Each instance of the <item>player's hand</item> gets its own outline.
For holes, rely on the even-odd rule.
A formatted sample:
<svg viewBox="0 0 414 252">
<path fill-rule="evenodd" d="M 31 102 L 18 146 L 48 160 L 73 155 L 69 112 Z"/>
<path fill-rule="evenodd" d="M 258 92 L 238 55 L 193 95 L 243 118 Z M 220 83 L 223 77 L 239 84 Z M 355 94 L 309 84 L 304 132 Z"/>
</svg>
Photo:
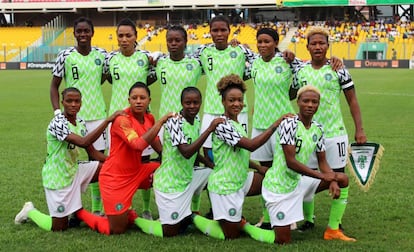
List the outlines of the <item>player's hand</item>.
<svg viewBox="0 0 414 252">
<path fill-rule="evenodd" d="M 294 52 L 291 51 L 287 49 L 288 50 L 283 51 L 283 57 L 288 64 L 292 63 L 295 58 L 295 56 Z"/>
<path fill-rule="evenodd" d="M 219 117 L 217 118 L 216 118 L 211 122 L 209 128 L 207 129 L 211 132 L 213 132 L 219 124 L 223 123 L 225 122 L 225 118 Z"/>
<path fill-rule="evenodd" d="M 272 126 L 273 127 L 278 127 L 283 120 L 287 118 L 291 118 L 295 116 L 293 113 L 288 113 L 283 115 L 277 120 L 276 120 Z"/>
<path fill-rule="evenodd" d="M 325 172 L 327 173 L 322 173 L 322 180 L 329 182 L 337 181 L 336 180 L 336 173 L 334 172 Z"/>
<path fill-rule="evenodd" d="M 329 186 L 329 192 L 330 196 L 334 199 L 338 199 L 340 195 L 340 188 L 337 182 L 336 181 L 332 181 Z"/>
<path fill-rule="evenodd" d="M 115 112 L 112 115 L 107 118 L 108 122 L 113 122 L 117 116 L 123 115 L 127 115 L 127 113 L 123 110 L 119 110 Z"/>
<path fill-rule="evenodd" d="M 332 56 L 331 59 L 331 66 L 332 70 L 337 71 L 345 67 L 345 65 L 344 65 L 342 60 L 339 58 L 335 56 Z"/>
<path fill-rule="evenodd" d="M 233 38 L 229 43 L 229 45 L 233 46 L 231 47 L 236 47 L 241 44 L 240 41 L 235 38 Z"/>
<path fill-rule="evenodd" d="M 163 123 L 165 123 L 169 118 L 173 117 L 177 117 L 177 118 L 181 116 L 179 113 L 174 112 L 170 112 L 166 114 L 159 120 Z"/>
<path fill-rule="evenodd" d="M 363 144 L 367 142 L 367 138 L 363 129 L 359 129 L 361 130 L 356 130 L 355 135 L 355 140 L 357 144 Z"/>
</svg>

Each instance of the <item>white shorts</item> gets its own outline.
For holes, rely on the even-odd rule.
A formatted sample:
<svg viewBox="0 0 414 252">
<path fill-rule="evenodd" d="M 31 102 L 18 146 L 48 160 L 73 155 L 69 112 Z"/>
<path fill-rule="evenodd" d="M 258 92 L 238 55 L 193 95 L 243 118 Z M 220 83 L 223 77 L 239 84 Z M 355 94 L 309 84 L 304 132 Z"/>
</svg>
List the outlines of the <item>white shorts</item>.
<svg viewBox="0 0 414 252">
<path fill-rule="evenodd" d="M 211 122 L 216 118 L 222 115 L 218 114 L 213 114 L 205 113 L 203 116 L 201 127 L 201 133 L 205 131 L 210 125 Z M 242 124 L 246 131 L 247 133 L 248 127 L 248 113 L 246 112 L 241 112 L 238 116 L 238 120 L 240 124 Z M 208 148 L 212 148 L 212 140 L 211 133 L 206 140 L 203 145 L 203 147 Z"/>
<path fill-rule="evenodd" d="M 273 157 L 276 141 L 278 136 L 276 132 L 274 132 L 268 141 L 267 141 L 261 146 L 253 152 L 251 154 L 251 159 L 257 161 L 273 161 Z M 261 129 L 260 129 L 252 128 L 252 138 L 253 138 L 259 135 L 265 131 L 267 130 Z"/>
<path fill-rule="evenodd" d="M 241 221 L 242 213 L 242 208 L 244 201 L 245 197 L 249 191 L 253 181 L 254 172 L 249 172 L 246 180 L 242 188 L 238 191 L 232 194 L 222 195 L 211 192 L 209 192 L 210 199 L 213 213 L 214 220 L 226 220 L 232 222 L 237 222 Z"/>
<path fill-rule="evenodd" d="M 283 194 L 277 194 L 272 192 L 268 190 L 262 186 L 262 195 L 265 201 L 266 201 L 265 205 L 269 213 L 271 224 L 272 227 L 277 226 L 286 226 L 299 221 L 303 220 L 303 201 L 308 202 L 312 200 L 318 187 L 321 180 L 306 176 L 302 176 L 295 190 L 289 193 Z"/>
<path fill-rule="evenodd" d="M 166 224 L 173 225 L 178 223 L 186 217 L 191 215 L 191 207 L 192 199 L 193 195 L 200 195 L 202 191 L 208 182 L 208 178 L 212 170 L 210 168 L 200 167 L 195 167 L 193 175 L 193 179 L 187 187 L 184 192 L 170 193 L 166 193 L 158 191 L 154 187 L 155 199 L 158 208 L 159 216 L 161 224 Z"/>
<path fill-rule="evenodd" d="M 68 216 L 82 208 L 81 193 L 86 191 L 90 182 L 95 174 L 98 167 L 99 163 L 98 161 L 89 161 L 85 162 L 80 162 L 78 170 L 71 185 L 61 189 L 51 190 L 53 189 L 44 188 L 48 207 L 50 216 L 59 218 Z"/>
<path fill-rule="evenodd" d="M 343 168 L 346 166 L 348 152 L 347 147 L 348 149 L 348 135 L 343 135 L 345 136 L 341 136 L 330 138 L 325 138 L 326 154 L 326 158 L 329 165 L 333 170 Z M 316 153 L 315 151 L 311 156 L 307 164 L 310 168 L 314 169 L 318 168 L 318 163 Z"/>
<path fill-rule="evenodd" d="M 107 142 L 106 144 L 107 138 L 107 129 L 105 129 L 101 135 L 93 144 L 94 148 L 99 151 L 105 150 L 107 146 Z M 88 132 L 92 132 L 95 129 L 102 123 L 106 120 L 102 119 L 99 119 L 99 120 L 86 121 L 85 124 Z"/>
</svg>

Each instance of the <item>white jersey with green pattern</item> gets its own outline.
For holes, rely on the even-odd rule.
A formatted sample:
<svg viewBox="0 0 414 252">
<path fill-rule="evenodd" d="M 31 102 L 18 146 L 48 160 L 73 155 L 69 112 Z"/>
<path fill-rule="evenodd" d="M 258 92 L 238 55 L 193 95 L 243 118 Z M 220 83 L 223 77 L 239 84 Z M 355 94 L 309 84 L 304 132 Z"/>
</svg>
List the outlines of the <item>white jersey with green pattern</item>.
<svg viewBox="0 0 414 252">
<path fill-rule="evenodd" d="M 55 190 L 63 188 L 71 184 L 75 176 L 78 169 L 78 165 L 79 147 L 66 141 L 65 140 L 68 135 L 72 133 L 83 137 L 87 134 L 85 123 L 83 120 L 78 118 L 75 125 L 71 124 L 61 112 L 51 120 L 46 133 L 47 141 L 47 155 L 45 163 L 42 170 L 43 186 L 46 188 Z"/>
<path fill-rule="evenodd" d="M 204 113 L 215 114 L 223 114 L 224 111 L 221 102 L 221 98 L 217 89 L 217 82 L 223 77 L 230 74 L 234 74 L 239 75 L 243 80 L 243 76 L 250 76 L 249 71 L 255 57 L 254 53 L 242 46 L 229 46 L 223 50 L 217 50 L 214 44 L 210 44 L 200 47 L 194 54 L 201 62 L 203 70 L 206 76 L 206 89 L 204 103 Z M 242 112 L 247 112 L 247 100 L 245 96 L 244 102 L 245 106 Z M 246 61 L 248 66 L 246 68 Z"/>
<path fill-rule="evenodd" d="M 59 77 L 64 78 L 65 82 L 65 87 L 75 87 L 80 90 L 82 97 L 82 107 L 77 115 L 87 121 L 102 119 L 106 118 L 106 108 L 101 87 L 102 74 L 104 73 L 103 67 L 106 54 L 105 50 L 99 48 L 93 47 L 88 55 L 84 56 L 79 53 L 75 47 L 72 47 L 60 52 L 57 58 L 54 66 L 52 72 L 53 75 Z"/>
<path fill-rule="evenodd" d="M 185 87 L 192 86 L 196 86 L 202 71 L 200 63 L 197 59 L 186 56 L 182 60 L 178 61 L 171 60 L 169 56 L 165 56 L 158 60 L 156 70 L 157 78 L 161 85 L 161 95 L 159 112 L 159 116 L 165 115 L 166 113 L 174 111 L 179 111 L 181 108 L 180 94 Z"/>
<path fill-rule="evenodd" d="M 341 69 L 336 72 L 332 70 L 329 60 L 321 69 L 314 69 L 309 61 L 295 69 L 293 88 L 298 89 L 305 85 L 312 85 L 317 87 L 321 93 L 320 104 L 317 112 L 314 116 L 314 120 L 323 125 L 326 138 L 331 138 L 337 136 L 343 136 L 347 134 L 341 111 L 340 100 L 341 91 L 344 90 L 353 89 L 354 85 L 350 74 L 347 69 Z"/>
<path fill-rule="evenodd" d="M 208 186 L 209 191 L 221 195 L 225 195 L 237 192 L 244 184 L 247 178 L 248 173 L 250 152 L 243 148 L 237 147 L 236 145 L 242 137 L 246 137 L 247 133 L 242 125 L 234 121 L 227 118 L 225 122 L 217 126 L 212 138 L 212 148 L 215 164 L 214 168 L 209 177 Z"/>
<path fill-rule="evenodd" d="M 129 106 L 128 95 L 129 90 L 134 83 L 141 82 L 147 85 L 147 77 L 149 73 L 150 66 L 149 61 L 149 52 L 145 51 L 137 50 L 130 56 L 124 56 L 121 52 L 117 51 L 111 52 L 107 57 L 105 61 L 105 72 L 111 75 L 112 79 L 112 95 L 108 114 L 110 115 L 116 111 L 124 109 Z"/>
<path fill-rule="evenodd" d="M 313 120 L 311 126 L 308 130 L 299 119 L 297 116 L 283 120 L 277 130 L 278 135 L 280 138 L 280 144 L 276 145 L 272 168 L 267 171 L 262 185 L 268 190 L 274 193 L 280 194 L 289 193 L 295 189 L 302 175 L 287 167 L 282 145 L 294 145 L 296 148 L 296 152 L 295 159 L 302 163 L 306 164 L 309 158 L 314 151 L 319 152 L 325 151 L 325 147 L 322 126 L 314 121 Z"/>
<path fill-rule="evenodd" d="M 163 137 L 164 138 L 162 160 L 160 167 L 156 171 L 154 177 L 154 188 L 165 193 L 170 193 L 183 192 L 192 181 L 194 165 L 195 160 L 197 156 L 196 152 L 191 158 L 187 159 L 180 153 L 177 146 L 181 144 L 190 144 L 198 138 L 200 133 L 200 122 L 199 118 L 195 118 L 193 126 L 182 117 L 178 118 L 171 118 L 167 120 Z"/>
<path fill-rule="evenodd" d="M 265 62 L 261 57 L 256 59 L 253 63 L 251 73 L 254 82 L 255 92 L 254 110 L 253 119 L 253 127 L 257 129 L 266 129 L 271 126 L 271 124 L 283 115 L 290 112 L 293 113 L 294 111 L 289 98 L 289 91 L 292 80 L 292 70 L 299 62 L 296 58 L 290 65 L 286 62 L 281 53 L 277 53 L 269 62 Z"/>
</svg>

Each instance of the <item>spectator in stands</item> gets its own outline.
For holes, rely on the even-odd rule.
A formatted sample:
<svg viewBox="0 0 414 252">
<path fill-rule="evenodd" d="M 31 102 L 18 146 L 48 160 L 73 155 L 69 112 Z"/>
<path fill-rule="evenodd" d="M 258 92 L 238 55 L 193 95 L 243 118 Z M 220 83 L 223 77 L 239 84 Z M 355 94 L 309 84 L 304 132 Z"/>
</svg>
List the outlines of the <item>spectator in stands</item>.
<svg viewBox="0 0 414 252">
<path fill-rule="evenodd" d="M 307 35 L 307 47 L 312 59 L 296 68 L 293 85 L 293 89 L 296 90 L 305 85 L 313 85 L 319 88 L 321 95 L 321 99 L 318 111 L 314 116 L 315 120 L 323 125 L 326 138 L 326 153 L 329 166 L 336 172 L 344 172 L 347 158 L 348 137 L 341 112 L 339 98 L 341 91 L 343 91 L 351 112 L 355 127 L 355 141 L 359 144 L 364 144 L 367 140 L 363 127 L 360 109 L 356 95 L 353 81 L 349 72 L 344 68 L 334 71 L 331 66 L 331 62 L 326 56 L 329 47 L 328 38 L 328 32 L 324 29 L 320 27 L 312 27 Z M 329 237 L 333 239 L 347 240 L 352 239 L 344 235 L 340 227 L 348 196 L 348 187 L 343 187 L 341 191 L 340 197 L 332 201 L 331 210 L 328 227 L 325 232 L 325 238 Z M 314 205 L 313 200 L 304 202 L 304 208 L 305 222 L 299 229 L 305 231 L 314 228 Z M 307 164 L 308 167 L 315 169 L 319 167 L 316 155 L 312 155 Z"/>
<path fill-rule="evenodd" d="M 59 103 L 59 87 L 63 78 L 65 81 L 65 87 L 75 87 L 79 89 L 83 96 L 83 103 L 79 113 L 79 117 L 85 120 L 88 132 L 92 132 L 95 128 L 103 122 L 106 115 L 106 107 L 101 87 L 101 84 L 105 81 L 104 66 L 106 51 L 103 49 L 91 46 L 91 41 L 94 34 L 94 27 L 91 20 L 85 17 L 81 17 L 74 21 L 73 35 L 77 41 L 77 45 L 66 49 L 59 53 L 52 71 L 53 76 L 51 81 L 50 92 L 50 96 L 53 110 L 56 115 L 61 113 Z M 102 212 L 102 206 L 98 184 L 94 183 L 91 187 L 92 201 L 92 211 L 98 214 Z M 101 136 L 95 141 L 94 145 L 95 149 L 104 152 L 106 148 L 106 131 L 103 131 Z M 88 158 L 92 161 L 92 156 Z"/>
<path fill-rule="evenodd" d="M 49 211 L 49 215 L 44 214 L 35 208 L 32 202 L 26 202 L 23 208 L 15 217 L 15 223 L 20 224 L 24 222 L 29 218 L 41 228 L 47 231 L 65 231 L 69 226 L 69 215 L 80 212 L 87 212 L 82 207 L 81 193 L 85 191 L 89 183 L 98 181 L 98 176 L 103 163 L 107 157 L 104 154 L 98 151 L 93 147 L 93 143 L 102 133 L 106 128 L 108 124 L 114 120 L 116 116 L 121 114 L 120 110 L 116 112 L 101 123 L 95 127 L 95 129 L 87 134 L 87 130 L 85 125 L 85 121 L 78 117 L 77 115 L 81 108 L 82 100 L 81 92 L 76 87 L 68 87 L 62 91 L 62 98 L 63 112 L 56 114 L 49 124 L 47 132 L 47 155 L 45 163 L 42 170 L 42 179 Z M 98 161 L 79 162 L 80 148 L 84 148 L 90 156 Z"/>
<path fill-rule="evenodd" d="M 111 152 L 103 165 L 99 175 L 99 179 L 101 186 L 102 195 L 106 216 L 103 217 L 90 214 L 85 211 L 77 211 L 77 217 L 88 225 L 92 229 L 106 235 L 124 233 L 130 225 L 133 225 L 138 217 L 134 210 L 131 209 L 132 199 L 137 189 L 142 188 L 146 189 L 150 187 L 152 182 L 152 174 L 159 166 L 159 162 L 153 162 L 143 163 L 141 160 L 142 152 L 148 145 L 160 140 L 157 137 L 158 132 L 167 119 L 175 115 L 175 113 L 168 113 L 155 122 L 153 115 L 148 112 L 148 107 L 151 99 L 149 89 L 143 82 L 137 82 L 129 90 L 129 99 L 130 107 L 124 110 L 127 115 L 122 115 L 116 118 L 113 123 L 111 129 Z"/>
<path fill-rule="evenodd" d="M 119 49 L 108 54 L 105 61 L 105 72 L 109 83 L 112 84 L 112 94 L 109 109 L 109 113 L 118 110 L 127 108 L 129 106 L 128 99 L 128 90 L 135 82 L 141 82 L 149 85 L 153 83 L 156 79 L 152 69 L 152 57 L 148 51 L 138 50 L 136 49 L 137 31 L 135 24 L 131 19 L 122 19 L 117 26 L 116 33 Z M 148 219 L 152 219 L 152 215 L 150 209 L 150 204 L 151 190 L 141 190 L 140 189 L 143 201 L 143 208 L 141 216 Z M 142 162 L 148 162 L 150 159 L 150 155 L 155 152 L 151 145 L 142 152 Z M 161 145 L 156 142 L 154 147 L 159 154 L 162 148 Z M 108 141 L 110 144 L 110 137 L 108 137 Z"/>
</svg>

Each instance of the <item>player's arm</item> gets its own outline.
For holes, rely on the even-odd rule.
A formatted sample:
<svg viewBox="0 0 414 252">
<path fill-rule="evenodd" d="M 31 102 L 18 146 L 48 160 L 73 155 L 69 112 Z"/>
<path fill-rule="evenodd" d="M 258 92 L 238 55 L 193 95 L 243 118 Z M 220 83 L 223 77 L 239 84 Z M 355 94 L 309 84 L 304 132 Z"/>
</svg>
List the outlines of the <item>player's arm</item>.
<svg viewBox="0 0 414 252">
<path fill-rule="evenodd" d="M 324 151 L 320 152 L 316 152 L 317 157 L 318 161 L 318 165 L 320 170 L 323 174 L 330 174 L 331 178 L 333 175 L 334 179 L 330 181 L 329 188 L 330 195 L 335 199 L 339 198 L 340 194 L 340 187 L 338 182 L 339 178 L 338 179 L 338 174 L 333 171 L 330 167 L 326 159 L 326 153 L 327 152 Z"/>
<path fill-rule="evenodd" d="M 61 83 L 63 77 L 53 76 L 51 81 L 50 92 L 50 97 L 52 105 L 53 110 L 57 112 L 58 108 L 60 112 L 59 97 L 59 87 Z"/>
<path fill-rule="evenodd" d="M 161 155 L 162 151 L 162 145 L 160 141 L 159 137 L 157 137 L 151 142 L 151 146 L 154 150 L 155 151 L 156 151 L 158 155 Z"/>
<path fill-rule="evenodd" d="M 207 158 L 199 153 L 197 153 L 197 155 L 196 162 L 200 162 L 204 164 L 205 166 L 210 168 L 213 169 L 214 169 L 214 165 L 215 166 L 213 162 L 208 158 Z"/>
<path fill-rule="evenodd" d="M 347 102 L 349 106 L 352 117 L 354 122 L 355 130 L 355 140 L 357 144 L 361 144 L 366 143 L 367 139 L 363 127 L 362 118 L 359 104 L 357 98 L 355 90 L 355 88 L 351 88 L 351 89 L 344 90 L 344 92 Z"/>
<path fill-rule="evenodd" d="M 103 73 L 102 72 L 101 79 L 101 85 L 104 83 L 107 78 L 107 74 Z"/>
<path fill-rule="evenodd" d="M 93 143 L 85 148 L 88 155 L 90 157 L 94 160 L 101 161 L 99 162 L 103 162 L 105 161 L 107 156 L 101 152 L 95 149 L 93 145 Z"/>
<path fill-rule="evenodd" d="M 265 176 L 266 173 L 268 169 L 268 167 L 262 166 L 256 162 L 252 160 L 249 160 L 249 167 L 253 169 L 257 170 L 258 173 L 264 176 Z"/>
</svg>

